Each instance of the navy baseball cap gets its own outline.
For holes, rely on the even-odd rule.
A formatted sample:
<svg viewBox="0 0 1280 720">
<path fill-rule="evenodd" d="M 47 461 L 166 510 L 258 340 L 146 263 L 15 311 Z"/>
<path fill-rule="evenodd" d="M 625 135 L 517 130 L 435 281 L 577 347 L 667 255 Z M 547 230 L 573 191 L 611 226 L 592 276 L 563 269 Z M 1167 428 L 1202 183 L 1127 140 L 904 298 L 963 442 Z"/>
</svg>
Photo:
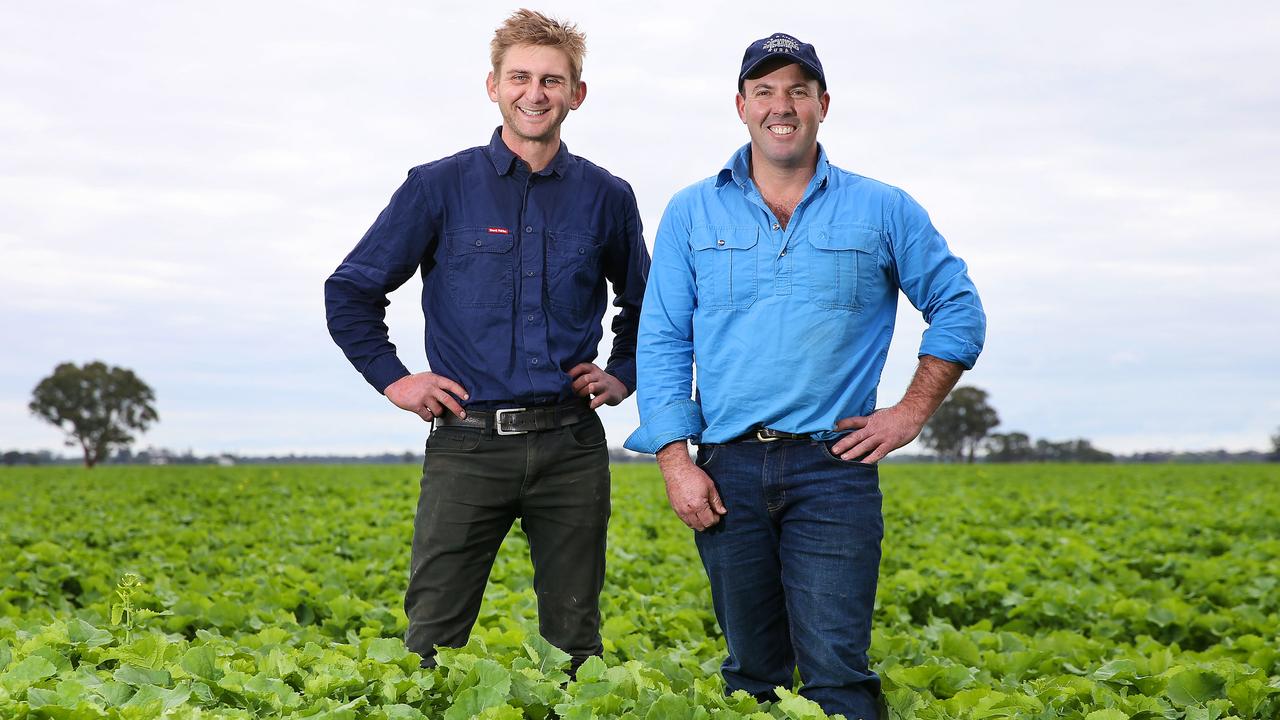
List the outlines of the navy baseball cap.
<svg viewBox="0 0 1280 720">
<path fill-rule="evenodd" d="M 739 89 L 741 90 L 744 80 L 762 64 L 772 59 L 781 58 L 800 65 L 817 79 L 822 90 L 826 91 L 826 82 L 821 63 L 813 46 L 785 33 L 777 33 L 751 43 L 745 51 L 739 77 Z"/>
</svg>

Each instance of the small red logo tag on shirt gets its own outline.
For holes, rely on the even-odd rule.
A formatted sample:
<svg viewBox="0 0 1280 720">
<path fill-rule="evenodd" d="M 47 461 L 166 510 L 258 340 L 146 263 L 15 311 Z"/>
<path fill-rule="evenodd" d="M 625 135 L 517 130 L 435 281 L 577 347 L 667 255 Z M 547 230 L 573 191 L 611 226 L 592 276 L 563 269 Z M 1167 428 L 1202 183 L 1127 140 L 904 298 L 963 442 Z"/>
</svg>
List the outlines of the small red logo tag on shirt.
<svg viewBox="0 0 1280 720">
<path fill-rule="evenodd" d="M 487 230 L 489 234 L 501 234 L 506 235 L 511 233 L 508 229 L 497 227 L 489 227 Z"/>
</svg>

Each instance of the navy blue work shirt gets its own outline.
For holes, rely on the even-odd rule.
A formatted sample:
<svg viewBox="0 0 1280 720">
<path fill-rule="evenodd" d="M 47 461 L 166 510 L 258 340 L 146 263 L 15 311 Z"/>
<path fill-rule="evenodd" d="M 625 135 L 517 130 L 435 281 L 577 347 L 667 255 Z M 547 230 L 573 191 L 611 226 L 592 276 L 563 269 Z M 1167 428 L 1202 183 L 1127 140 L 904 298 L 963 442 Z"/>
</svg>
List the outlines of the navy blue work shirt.
<svg viewBox="0 0 1280 720">
<path fill-rule="evenodd" d="M 619 312 L 611 324 L 615 337 L 606 370 L 634 392 L 636 335 L 649 264 L 636 202 L 630 185 L 590 162 L 569 153 L 563 141 L 550 165 L 536 174 L 504 144 L 499 127 L 489 143 L 413 169 L 367 233 L 324 284 L 329 332 L 355 367 L 378 392 L 409 373 L 389 339 L 385 319 L 387 294 L 421 271 L 426 355 L 432 371 L 457 381 L 469 394 L 468 408 L 552 403 L 573 398 L 569 368 L 596 359 L 606 301 L 606 280 L 612 283 Z"/>
</svg>

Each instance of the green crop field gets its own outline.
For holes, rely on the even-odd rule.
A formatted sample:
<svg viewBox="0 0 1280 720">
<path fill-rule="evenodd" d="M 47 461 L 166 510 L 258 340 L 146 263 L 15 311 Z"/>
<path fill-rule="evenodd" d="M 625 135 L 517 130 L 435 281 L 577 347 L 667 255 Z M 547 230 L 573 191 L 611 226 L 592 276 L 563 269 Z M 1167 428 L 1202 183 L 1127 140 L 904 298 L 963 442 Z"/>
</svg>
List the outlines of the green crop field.
<svg viewBox="0 0 1280 720">
<path fill-rule="evenodd" d="M 717 670 L 723 648 L 690 534 L 670 512 L 653 466 L 615 467 L 608 576 L 603 603 L 605 655 L 567 683 L 565 656 L 538 639 L 526 544 L 518 531 L 509 536 L 496 565 L 471 645 L 443 655 L 441 668 L 424 672 L 399 641 L 405 622 L 400 608 L 419 473 L 409 466 L 7 469 L 0 471 L 0 718 L 302 717 L 315 718 L 817 718 L 823 714 L 790 692 L 770 707 L 744 697 L 723 698 Z M 1280 712 L 1280 466 L 886 466 L 882 472 L 887 532 L 872 652 L 894 718 L 1274 719 Z"/>
</svg>

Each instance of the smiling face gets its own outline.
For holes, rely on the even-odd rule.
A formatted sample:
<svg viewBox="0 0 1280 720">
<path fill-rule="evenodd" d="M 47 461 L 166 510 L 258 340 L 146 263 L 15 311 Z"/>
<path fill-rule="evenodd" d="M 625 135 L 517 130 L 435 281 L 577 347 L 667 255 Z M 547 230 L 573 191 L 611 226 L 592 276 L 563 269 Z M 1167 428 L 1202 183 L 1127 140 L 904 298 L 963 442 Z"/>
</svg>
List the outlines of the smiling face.
<svg viewBox="0 0 1280 720">
<path fill-rule="evenodd" d="M 742 92 L 736 99 L 739 116 L 748 127 L 752 143 L 752 163 L 764 162 L 780 169 L 812 167 L 816 160 L 818 126 L 825 117 L 829 104 L 829 95 L 821 90 L 818 81 L 796 63 L 784 63 L 759 77 L 745 79 Z"/>
<path fill-rule="evenodd" d="M 535 45 L 516 45 L 507 50 L 499 67 L 488 75 L 486 84 L 491 100 L 498 103 L 503 120 L 503 136 L 509 145 L 527 143 L 547 144 L 558 143 L 560 126 L 570 111 L 578 108 L 585 98 L 586 83 L 572 81 L 572 69 L 568 55 L 558 48 Z"/>
</svg>

